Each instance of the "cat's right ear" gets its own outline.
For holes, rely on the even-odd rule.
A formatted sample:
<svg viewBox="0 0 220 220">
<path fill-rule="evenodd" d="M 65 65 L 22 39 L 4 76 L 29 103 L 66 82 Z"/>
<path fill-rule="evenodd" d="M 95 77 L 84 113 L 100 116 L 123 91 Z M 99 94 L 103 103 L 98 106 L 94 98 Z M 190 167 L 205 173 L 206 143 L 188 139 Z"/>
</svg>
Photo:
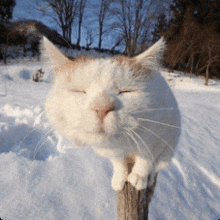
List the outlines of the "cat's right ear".
<svg viewBox="0 0 220 220">
<path fill-rule="evenodd" d="M 70 60 L 53 44 L 45 37 L 43 35 L 43 38 L 41 42 L 41 57 L 43 60 L 48 59 L 50 60 L 52 68 L 53 68 L 55 72 L 56 74 L 56 70 L 57 70 L 64 65 L 70 62 Z"/>
<path fill-rule="evenodd" d="M 134 62 L 135 62 L 140 65 L 143 66 L 147 67 L 149 69 L 156 69 L 160 67 L 160 63 L 163 58 L 163 54 L 165 50 L 166 46 L 166 43 L 164 38 L 163 37 L 148 49 L 142 53 L 135 57 L 130 60 Z"/>
</svg>

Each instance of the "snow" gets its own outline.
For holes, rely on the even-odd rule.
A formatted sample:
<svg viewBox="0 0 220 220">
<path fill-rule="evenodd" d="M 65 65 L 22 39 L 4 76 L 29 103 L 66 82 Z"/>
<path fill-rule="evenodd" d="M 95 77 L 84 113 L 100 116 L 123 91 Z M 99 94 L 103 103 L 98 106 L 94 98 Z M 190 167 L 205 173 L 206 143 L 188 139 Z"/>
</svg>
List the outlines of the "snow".
<svg viewBox="0 0 220 220">
<path fill-rule="evenodd" d="M 60 142 L 60 138 L 48 121 L 44 111 L 44 103 L 52 84 L 53 77 L 49 66 L 43 66 L 45 73 L 43 82 L 34 82 L 32 78 L 34 73 L 42 67 L 41 63 L 36 61 L 20 64 L 0 65 L 0 217 L 4 220 L 43 220 L 97 220 L 101 219 L 108 220 L 117 219 L 117 194 L 111 188 L 112 166 L 110 162 L 94 153 L 91 149 L 85 147 L 68 149 L 62 154 L 56 150 L 56 146 Z M 159 173 L 156 189 L 150 207 L 150 220 L 158 219 L 163 220 L 174 219 L 183 220 L 188 219 L 197 220 L 214 220 L 220 219 L 220 107 L 220 80 L 211 80 L 209 86 L 205 86 L 203 77 L 195 77 L 178 72 L 170 73 L 164 70 L 162 74 L 170 85 L 178 102 L 181 113 L 182 133 L 172 161 L 169 167 Z M 61 145 L 71 146 L 70 142 L 64 140 Z"/>
</svg>

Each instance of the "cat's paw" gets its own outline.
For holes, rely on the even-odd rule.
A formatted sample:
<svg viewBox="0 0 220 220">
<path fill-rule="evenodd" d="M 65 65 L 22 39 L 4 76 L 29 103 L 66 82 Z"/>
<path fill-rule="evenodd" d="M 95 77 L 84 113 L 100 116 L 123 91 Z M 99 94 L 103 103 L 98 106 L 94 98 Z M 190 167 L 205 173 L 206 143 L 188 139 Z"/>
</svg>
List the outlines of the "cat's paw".
<svg viewBox="0 0 220 220">
<path fill-rule="evenodd" d="M 147 177 L 149 176 L 145 176 L 143 177 L 133 172 L 131 172 L 128 177 L 127 181 L 131 183 L 131 185 L 137 189 L 137 190 L 141 190 L 147 188 Z"/>
<path fill-rule="evenodd" d="M 112 178 L 112 182 L 111 183 L 113 190 L 117 191 L 121 191 L 123 188 L 125 184 L 127 177 L 124 175 L 115 173 Z"/>
</svg>

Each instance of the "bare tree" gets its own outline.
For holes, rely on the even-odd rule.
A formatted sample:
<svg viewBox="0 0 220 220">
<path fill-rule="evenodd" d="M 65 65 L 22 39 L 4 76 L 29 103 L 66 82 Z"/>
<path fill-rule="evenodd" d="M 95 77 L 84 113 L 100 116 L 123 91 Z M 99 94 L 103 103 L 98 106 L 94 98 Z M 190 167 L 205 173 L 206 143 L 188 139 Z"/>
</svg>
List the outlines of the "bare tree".
<svg viewBox="0 0 220 220">
<path fill-rule="evenodd" d="M 215 22 L 211 22 L 205 25 L 199 23 L 196 19 L 194 15 L 194 7 L 188 7 L 185 13 L 181 24 L 179 30 L 178 37 L 173 37 L 173 28 L 171 25 L 165 33 L 165 37 L 167 38 L 167 49 L 165 53 L 165 61 L 167 65 L 173 69 L 178 69 L 182 71 L 190 71 L 191 74 L 195 73 L 204 75 L 206 80 L 205 81 L 205 85 L 208 85 L 208 81 L 211 76 L 219 76 L 220 62 L 220 58 L 219 54 L 220 50 L 220 34 L 216 30 L 216 26 Z"/>
<path fill-rule="evenodd" d="M 62 34 L 64 38 L 65 39 L 70 43 L 71 43 L 72 25 L 73 27 L 75 16 L 76 18 L 77 4 L 77 0 L 41 0 L 41 3 L 37 2 L 38 7 L 37 9 L 43 14 L 51 17 L 59 26 L 62 30 Z M 46 3 L 46 5 L 44 4 L 42 3 Z"/>
<path fill-rule="evenodd" d="M 102 46 L 103 39 L 103 35 L 111 32 L 112 33 L 111 23 L 112 23 L 111 19 L 113 18 L 114 14 L 111 13 L 111 9 L 110 7 L 113 2 L 118 1 L 116 0 L 100 0 L 99 2 L 91 5 L 91 6 L 94 10 L 92 11 L 93 15 L 93 25 L 95 22 L 98 26 L 97 31 L 94 31 L 95 36 L 98 38 L 98 49 L 101 50 Z M 90 20 L 91 22 L 91 17 Z"/>
<path fill-rule="evenodd" d="M 212 33 L 212 36 L 207 36 L 208 38 L 207 42 L 203 42 L 203 44 L 201 47 L 201 55 L 200 53 L 201 58 L 199 58 L 203 61 L 204 65 L 198 70 L 198 73 L 205 71 L 205 85 L 208 85 L 208 82 L 211 74 L 210 73 L 211 71 L 214 76 L 215 74 L 213 73 L 217 72 L 216 76 L 217 75 L 219 74 L 219 70 L 218 70 L 220 62 L 220 57 L 219 55 L 220 47 L 218 46 L 220 42 L 219 38 L 220 36 L 216 34 Z M 209 31 L 211 32 L 210 29 Z M 215 39 L 212 39 L 213 38 Z"/>
<path fill-rule="evenodd" d="M 117 21 L 113 23 L 112 28 L 119 31 L 121 36 L 123 36 L 126 49 L 127 56 L 133 56 L 135 52 L 138 43 L 140 43 L 140 39 L 146 41 L 146 38 L 152 30 L 151 31 L 154 21 L 157 17 L 156 15 L 158 10 L 160 10 L 163 5 L 164 1 L 160 1 L 159 7 L 157 4 L 157 0 L 122 0 L 118 0 L 119 7 L 113 8 L 113 14 L 117 16 Z"/>
<path fill-rule="evenodd" d="M 83 18 L 84 13 L 86 4 L 86 0 L 80 0 L 78 10 L 78 20 L 79 18 L 78 27 L 78 34 L 77 45 L 78 49 L 80 47 L 81 35 L 81 30 Z"/>
<path fill-rule="evenodd" d="M 86 49 L 89 50 L 89 47 L 92 45 L 93 41 L 92 31 L 89 29 L 87 29 L 86 45 Z"/>
<path fill-rule="evenodd" d="M 116 43 L 112 46 L 111 51 L 114 51 L 116 47 L 118 47 L 121 43 L 123 40 L 123 36 L 119 36 L 117 39 Z"/>
<path fill-rule="evenodd" d="M 98 46 L 99 50 L 101 49 L 102 41 L 102 37 L 104 33 L 104 28 L 103 24 L 104 26 L 104 21 L 106 17 L 107 13 L 108 12 L 109 12 L 110 5 L 112 1 L 110 0 L 101 0 L 101 3 L 99 13 L 99 39 Z"/>
</svg>

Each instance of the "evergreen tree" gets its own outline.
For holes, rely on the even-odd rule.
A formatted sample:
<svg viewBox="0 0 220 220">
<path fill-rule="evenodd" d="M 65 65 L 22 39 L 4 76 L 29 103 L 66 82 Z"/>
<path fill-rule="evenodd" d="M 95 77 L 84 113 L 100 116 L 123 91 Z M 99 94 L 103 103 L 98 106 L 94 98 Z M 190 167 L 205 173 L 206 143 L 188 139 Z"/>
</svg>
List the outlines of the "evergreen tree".
<svg viewBox="0 0 220 220">
<path fill-rule="evenodd" d="M 4 52 L 3 45 L 1 44 L 6 44 L 6 40 L 8 25 L 9 21 L 12 17 L 13 10 L 16 4 L 15 0 L 0 0 L 0 58 L 1 60 L 4 56 Z"/>
<path fill-rule="evenodd" d="M 12 17 L 13 10 L 16 4 L 16 1 L 14 0 L 1 0 L 0 3 L 0 21 L 3 22 L 8 22 Z"/>
<path fill-rule="evenodd" d="M 155 26 L 155 28 L 153 34 L 153 42 L 155 42 L 159 40 L 164 34 L 164 32 L 167 28 L 167 22 L 166 15 L 163 13 L 162 13 L 158 16 L 157 23 Z"/>
</svg>

